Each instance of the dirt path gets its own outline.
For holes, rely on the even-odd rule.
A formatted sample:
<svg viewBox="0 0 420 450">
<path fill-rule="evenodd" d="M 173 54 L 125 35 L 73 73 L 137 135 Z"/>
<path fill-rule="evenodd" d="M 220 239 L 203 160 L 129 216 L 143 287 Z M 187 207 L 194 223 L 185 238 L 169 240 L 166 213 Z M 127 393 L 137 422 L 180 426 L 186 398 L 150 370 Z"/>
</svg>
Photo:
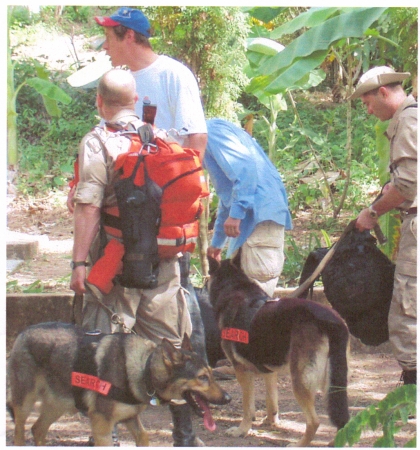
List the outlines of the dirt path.
<svg viewBox="0 0 420 450">
<path fill-rule="evenodd" d="M 236 381 L 232 380 L 219 382 L 233 398 L 229 405 L 221 407 L 216 406 L 211 409 L 217 424 L 216 432 L 211 433 L 206 430 L 198 417 L 194 417 L 194 429 L 207 446 L 216 447 L 284 447 L 297 440 L 304 431 L 303 415 L 292 394 L 289 377 L 283 376 L 278 378 L 279 396 L 279 410 L 281 414 L 282 425 L 281 429 L 271 430 L 261 423 L 265 413 L 265 404 L 263 383 L 261 379 L 256 380 L 256 399 L 257 417 L 252 431 L 246 438 L 235 438 L 224 435 L 227 428 L 239 424 L 242 412 L 240 390 Z M 395 388 L 400 374 L 399 368 L 392 356 L 384 353 L 372 354 L 353 353 L 350 363 L 351 374 L 349 380 L 349 396 L 350 412 L 352 416 L 367 406 L 381 400 L 387 393 Z M 65 416 L 52 426 L 48 435 L 48 446 L 86 446 L 89 433 L 89 424 L 87 418 L 79 414 L 74 416 Z M 149 433 L 151 447 L 172 447 L 171 428 L 171 417 L 167 406 L 155 407 L 150 406 L 143 414 L 143 422 Z M 317 400 L 317 409 L 321 423 L 312 447 L 325 447 L 334 436 L 335 430 L 329 423 L 321 396 Z M 397 436 L 397 446 L 401 447 L 416 434 L 416 420 L 414 419 L 402 428 Z M 375 440 L 379 437 L 380 433 L 365 432 L 356 447 L 372 447 Z M 119 430 L 120 446 L 133 446 L 133 439 L 121 424 Z M 7 413 L 6 430 L 6 446 L 12 445 L 13 422 Z M 32 414 L 27 425 L 27 445 L 34 445 L 29 429 L 37 415 Z"/>
</svg>

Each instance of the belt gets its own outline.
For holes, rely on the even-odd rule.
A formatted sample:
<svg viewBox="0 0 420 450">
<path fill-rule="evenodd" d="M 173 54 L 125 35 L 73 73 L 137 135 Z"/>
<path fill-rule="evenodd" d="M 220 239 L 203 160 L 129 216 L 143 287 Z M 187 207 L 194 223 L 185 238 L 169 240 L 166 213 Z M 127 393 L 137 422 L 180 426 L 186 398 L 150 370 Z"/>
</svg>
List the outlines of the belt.
<svg viewBox="0 0 420 450">
<path fill-rule="evenodd" d="M 405 212 L 406 215 L 412 215 L 417 214 L 417 207 L 412 207 L 414 208 L 410 208 L 406 211 Z"/>
</svg>

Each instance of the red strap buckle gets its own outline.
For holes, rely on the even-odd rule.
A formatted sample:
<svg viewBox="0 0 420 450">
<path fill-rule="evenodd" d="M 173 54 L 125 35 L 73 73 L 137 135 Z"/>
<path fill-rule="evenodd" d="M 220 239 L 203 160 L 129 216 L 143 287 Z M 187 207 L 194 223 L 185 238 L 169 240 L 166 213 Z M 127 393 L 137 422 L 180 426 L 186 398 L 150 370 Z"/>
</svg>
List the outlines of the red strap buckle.
<svg viewBox="0 0 420 450">
<path fill-rule="evenodd" d="M 249 342 L 249 334 L 247 331 L 239 329 L 233 328 L 224 328 L 221 333 L 221 335 L 222 339 L 227 340 L 248 344 Z"/>
</svg>

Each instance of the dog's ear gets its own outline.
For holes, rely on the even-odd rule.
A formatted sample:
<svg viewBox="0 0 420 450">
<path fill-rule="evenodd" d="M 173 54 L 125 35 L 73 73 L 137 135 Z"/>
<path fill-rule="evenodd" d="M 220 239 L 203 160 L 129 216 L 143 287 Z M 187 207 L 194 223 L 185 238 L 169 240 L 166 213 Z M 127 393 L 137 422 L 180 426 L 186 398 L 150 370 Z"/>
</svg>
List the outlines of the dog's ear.
<svg viewBox="0 0 420 450">
<path fill-rule="evenodd" d="M 176 365 L 183 364 L 183 356 L 182 352 L 178 349 L 167 339 L 163 338 L 161 343 L 162 347 L 162 354 L 163 360 L 166 366 L 171 368 Z"/>
<path fill-rule="evenodd" d="M 193 351 L 191 343 L 189 336 L 185 333 L 184 334 L 184 335 L 181 347 L 184 350 L 191 352 Z"/>
<path fill-rule="evenodd" d="M 209 268 L 209 275 L 211 275 L 215 273 L 220 266 L 220 262 L 216 260 L 216 259 L 210 256 L 208 256 Z"/>
</svg>

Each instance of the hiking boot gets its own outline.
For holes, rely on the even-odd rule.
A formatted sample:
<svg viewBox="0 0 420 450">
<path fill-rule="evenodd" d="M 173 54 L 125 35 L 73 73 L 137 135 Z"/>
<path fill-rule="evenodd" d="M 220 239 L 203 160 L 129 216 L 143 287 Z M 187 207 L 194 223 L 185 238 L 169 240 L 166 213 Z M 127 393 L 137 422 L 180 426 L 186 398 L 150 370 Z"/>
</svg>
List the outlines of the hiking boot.
<svg viewBox="0 0 420 450">
<path fill-rule="evenodd" d="M 407 385 L 412 384 L 416 385 L 416 379 L 417 373 L 416 369 L 412 370 L 403 370 L 401 376 L 400 381 L 402 381 L 404 385 Z"/>
<path fill-rule="evenodd" d="M 170 403 L 169 408 L 172 415 L 173 428 L 173 432 L 172 434 L 174 442 L 173 447 L 200 447 L 206 445 L 197 437 L 196 437 L 192 427 L 192 411 L 190 405 L 185 403 L 176 405 Z"/>
</svg>

